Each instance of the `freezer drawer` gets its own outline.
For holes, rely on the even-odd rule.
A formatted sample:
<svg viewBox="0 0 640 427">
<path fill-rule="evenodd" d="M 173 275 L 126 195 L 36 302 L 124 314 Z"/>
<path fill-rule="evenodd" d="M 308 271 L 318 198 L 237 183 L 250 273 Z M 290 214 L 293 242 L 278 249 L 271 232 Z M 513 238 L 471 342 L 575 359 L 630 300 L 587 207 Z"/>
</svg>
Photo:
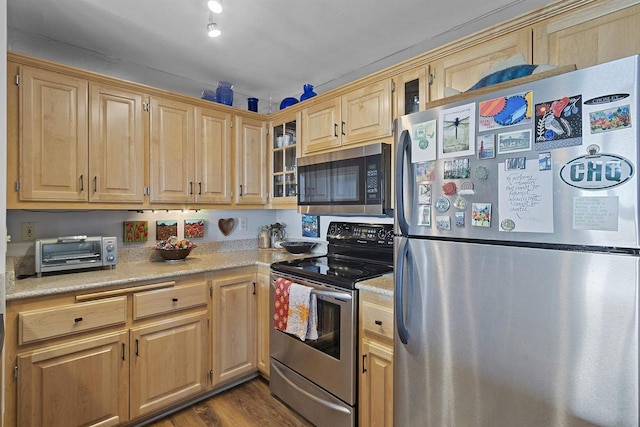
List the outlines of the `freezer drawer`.
<svg viewBox="0 0 640 427">
<path fill-rule="evenodd" d="M 396 238 L 396 328 L 394 344 L 394 425 L 473 426 L 637 426 L 639 421 L 638 340 L 638 283 L 639 257 L 631 256 L 413 239 Z"/>
</svg>

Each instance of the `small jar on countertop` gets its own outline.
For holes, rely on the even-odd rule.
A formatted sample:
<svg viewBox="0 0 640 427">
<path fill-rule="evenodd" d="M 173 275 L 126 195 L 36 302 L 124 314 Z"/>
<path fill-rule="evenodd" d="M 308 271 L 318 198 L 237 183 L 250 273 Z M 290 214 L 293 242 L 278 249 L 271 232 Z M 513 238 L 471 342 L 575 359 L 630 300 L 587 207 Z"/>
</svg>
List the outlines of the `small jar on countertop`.
<svg viewBox="0 0 640 427">
<path fill-rule="evenodd" d="M 266 249 L 271 247 L 271 242 L 270 233 L 268 227 L 264 226 L 261 230 L 258 237 L 258 247 L 261 249 Z"/>
</svg>

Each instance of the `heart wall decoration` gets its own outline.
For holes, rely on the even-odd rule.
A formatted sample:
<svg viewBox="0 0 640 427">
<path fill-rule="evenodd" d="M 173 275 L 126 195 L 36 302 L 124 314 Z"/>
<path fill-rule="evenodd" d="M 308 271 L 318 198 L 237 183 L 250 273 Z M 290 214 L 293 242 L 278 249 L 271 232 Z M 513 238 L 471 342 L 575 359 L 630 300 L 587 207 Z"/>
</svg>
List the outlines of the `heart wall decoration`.
<svg viewBox="0 0 640 427">
<path fill-rule="evenodd" d="M 218 226 L 223 235 L 228 236 L 233 230 L 235 223 L 234 219 L 233 218 L 230 218 L 226 219 L 219 219 L 218 224 Z"/>
</svg>

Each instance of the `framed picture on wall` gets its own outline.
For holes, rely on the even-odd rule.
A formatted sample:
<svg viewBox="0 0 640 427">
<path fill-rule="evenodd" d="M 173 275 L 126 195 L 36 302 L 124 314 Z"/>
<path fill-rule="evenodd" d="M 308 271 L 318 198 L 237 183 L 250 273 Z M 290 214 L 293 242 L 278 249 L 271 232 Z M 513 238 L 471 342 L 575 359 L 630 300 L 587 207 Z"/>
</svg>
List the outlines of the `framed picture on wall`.
<svg viewBox="0 0 640 427">
<path fill-rule="evenodd" d="M 319 228 L 320 222 L 320 218 L 318 215 L 314 215 L 302 214 L 302 237 L 320 237 L 320 232 Z"/>
</svg>

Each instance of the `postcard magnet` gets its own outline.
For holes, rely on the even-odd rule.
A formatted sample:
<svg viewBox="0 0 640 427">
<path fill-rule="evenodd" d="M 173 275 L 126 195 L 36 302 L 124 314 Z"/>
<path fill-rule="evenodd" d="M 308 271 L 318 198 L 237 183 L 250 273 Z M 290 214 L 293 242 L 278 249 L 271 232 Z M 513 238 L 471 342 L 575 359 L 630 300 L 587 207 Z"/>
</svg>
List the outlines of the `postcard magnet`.
<svg viewBox="0 0 640 427">
<path fill-rule="evenodd" d="M 472 203 L 472 225 L 482 227 L 491 227 L 491 203 Z"/>
<path fill-rule="evenodd" d="M 539 170 L 542 171 L 551 170 L 551 153 L 549 152 L 539 153 Z"/>
<path fill-rule="evenodd" d="M 451 229 L 451 225 L 450 218 L 449 216 L 436 216 L 436 223 L 437 229 L 442 230 L 449 230 Z"/>
<path fill-rule="evenodd" d="M 419 183 L 418 186 L 418 204 L 421 205 L 431 205 L 431 193 L 432 195 L 431 188 L 431 184 L 425 183 Z"/>
<path fill-rule="evenodd" d="M 520 169 L 522 170 L 526 168 L 526 157 L 512 157 L 514 158 L 509 158 L 505 160 L 505 170 L 515 170 Z"/>
<path fill-rule="evenodd" d="M 419 220 L 418 225 L 420 226 L 431 227 L 431 206 L 423 205 L 422 204 L 419 208 Z"/>
</svg>

